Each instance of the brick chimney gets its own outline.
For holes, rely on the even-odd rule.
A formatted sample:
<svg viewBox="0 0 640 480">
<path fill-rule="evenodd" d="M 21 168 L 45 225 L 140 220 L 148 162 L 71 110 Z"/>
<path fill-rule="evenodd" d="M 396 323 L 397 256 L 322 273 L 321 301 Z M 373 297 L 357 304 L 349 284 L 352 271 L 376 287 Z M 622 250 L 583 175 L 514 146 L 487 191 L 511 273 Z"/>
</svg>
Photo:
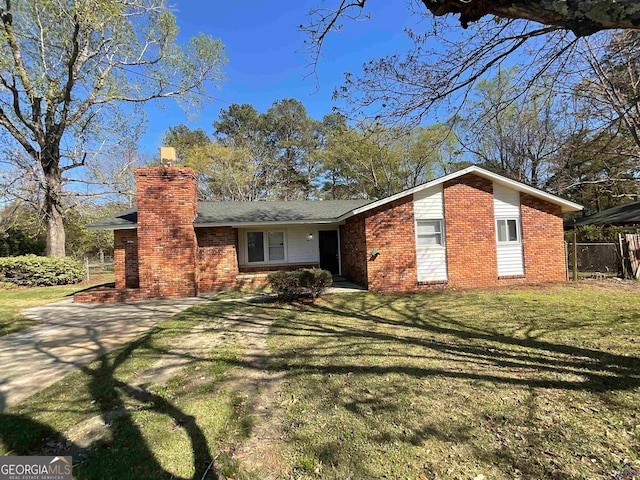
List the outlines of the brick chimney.
<svg viewBox="0 0 640 480">
<path fill-rule="evenodd" d="M 193 169 L 185 167 L 162 166 L 150 168 L 140 168 L 135 170 L 137 201 L 137 216 L 138 261 L 140 288 L 151 297 L 178 297 L 193 296 L 197 295 L 196 266 L 197 243 L 193 222 L 197 213 L 197 174 Z"/>
</svg>

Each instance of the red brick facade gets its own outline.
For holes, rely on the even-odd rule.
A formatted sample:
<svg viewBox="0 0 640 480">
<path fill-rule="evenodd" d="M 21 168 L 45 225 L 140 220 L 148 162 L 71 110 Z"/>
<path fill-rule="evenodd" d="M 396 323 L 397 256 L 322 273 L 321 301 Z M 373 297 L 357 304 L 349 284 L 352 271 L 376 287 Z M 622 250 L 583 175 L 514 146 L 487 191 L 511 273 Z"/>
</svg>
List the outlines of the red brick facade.
<svg viewBox="0 0 640 480">
<path fill-rule="evenodd" d="M 411 195 L 348 219 L 341 229 L 342 275 L 373 291 L 414 291 L 441 287 L 472 288 L 521 283 L 533 283 L 566 280 L 566 270 L 561 207 L 525 194 L 521 194 L 521 214 L 524 276 L 498 277 L 493 188 L 492 181 L 470 173 L 443 184 L 443 200 L 445 224 L 445 242 L 447 254 L 447 282 L 417 283 L 413 199 Z M 380 253 L 375 259 L 371 255 L 374 248 Z"/>
<path fill-rule="evenodd" d="M 367 268 L 367 264 L 368 260 L 365 227 L 365 219 L 363 215 L 358 216 L 347 219 L 344 225 L 340 225 L 340 252 L 342 271 L 342 275 L 349 280 L 362 286 L 368 289 Z"/>
<path fill-rule="evenodd" d="M 240 269 L 238 263 L 238 229 L 230 227 L 195 228 L 193 223 L 197 212 L 197 180 L 195 172 L 190 168 L 160 167 L 136 170 L 138 205 L 137 230 L 116 230 L 114 235 L 116 288 L 90 290 L 76 294 L 75 301 L 125 301 L 159 297 L 185 297 L 242 285 L 262 286 L 266 281 L 266 266 L 245 267 Z M 476 174 L 466 174 L 443 184 L 443 200 L 447 273 L 446 286 L 469 288 L 528 282 L 562 281 L 566 279 L 565 257 L 561 207 L 524 193 L 520 197 L 520 215 L 522 236 L 524 276 L 498 278 L 493 187 L 493 182 Z M 406 196 L 347 219 L 340 227 L 340 255 L 343 276 L 373 291 L 411 291 L 442 287 L 444 282 L 421 284 L 417 282 L 413 195 Z M 296 264 L 276 268 L 290 268 L 304 266 Z"/>
<path fill-rule="evenodd" d="M 237 230 L 231 227 L 195 228 L 193 222 L 197 213 L 197 174 L 190 168 L 161 167 L 137 169 L 135 173 L 138 199 L 138 229 L 116 230 L 114 234 L 115 251 L 114 256 L 116 288 L 97 288 L 75 294 L 75 300 L 81 302 L 96 302 L 133 301 L 148 298 L 167 298 L 193 296 L 200 293 L 220 290 L 236 286 L 238 273 Z"/>
<path fill-rule="evenodd" d="M 367 266 L 368 288 L 373 291 L 403 291 L 416 289 L 417 278 L 414 221 L 413 197 L 410 195 L 401 199 L 365 213 L 366 240 L 367 252 L 369 256 Z M 372 256 L 373 248 L 378 251 L 380 255 Z"/>
<path fill-rule="evenodd" d="M 139 278 L 141 289 L 149 292 L 151 297 L 184 297 L 196 295 L 197 287 L 195 266 L 197 245 L 193 222 L 197 213 L 197 173 L 189 168 L 160 167 L 158 168 L 142 168 L 135 171 L 138 213 L 137 224 Z"/>
<path fill-rule="evenodd" d="M 475 175 L 465 175 L 443 185 L 443 196 L 447 258 L 448 285 L 464 288 L 496 285 L 498 280 L 495 224 L 494 213 L 493 185 L 491 181 Z"/>
<path fill-rule="evenodd" d="M 115 285 L 116 289 L 133 288 L 139 288 L 139 276 L 137 246 L 138 247 L 136 230 L 131 230 L 118 230 L 114 231 L 114 255 Z"/>
<path fill-rule="evenodd" d="M 236 278 L 239 273 L 237 255 L 237 229 L 229 227 L 219 227 L 215 228 L 196 228 L 196 234 L 198 246 L 197 266 L 198 274 L 198 292 L 209 292 L 234 287 L 236 283 Z"/>
<path fill-rule="evenodd" d="M 560 207 L 525 194 L 521 194 L 521 217 L 525 273 L 527 280 L 532 282 L 559 281 L 566 280 L 565 248 L 562 211 Z"/>
</svg>

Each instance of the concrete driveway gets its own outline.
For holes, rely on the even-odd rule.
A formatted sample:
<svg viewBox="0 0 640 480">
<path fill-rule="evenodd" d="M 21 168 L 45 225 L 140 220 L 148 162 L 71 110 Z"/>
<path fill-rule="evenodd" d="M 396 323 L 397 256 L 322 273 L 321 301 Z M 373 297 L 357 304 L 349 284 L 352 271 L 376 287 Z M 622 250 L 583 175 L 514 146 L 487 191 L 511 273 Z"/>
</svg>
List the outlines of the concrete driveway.
<svg viewBox="0 0 640 480">
<path fill-rule="evenodd" d="M 23 310 L 21 314 L 41 324 L 0 338 L 0 412 L 61 379 L 65 375 L 76 368 L 86 364 L 106 353 L 141 336 L 162 320 L 206 300 L 201 298 L 149 301 L 124 304 L 107 304 L 101 305 L 72 303 L 71 299 L 43 306 Z"/>
</svg>

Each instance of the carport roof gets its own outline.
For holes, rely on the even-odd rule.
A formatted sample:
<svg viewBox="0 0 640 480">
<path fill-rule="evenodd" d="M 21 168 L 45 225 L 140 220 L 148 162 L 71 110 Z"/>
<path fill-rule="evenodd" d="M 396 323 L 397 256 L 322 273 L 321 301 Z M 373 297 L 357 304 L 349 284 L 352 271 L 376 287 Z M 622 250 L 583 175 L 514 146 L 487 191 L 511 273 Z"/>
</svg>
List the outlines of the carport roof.
<svg viewBox="0 0 640 480">
<path fill-rule="evenodd" d="M 640 201 L 611 208 L 576 220 L 572 222 L 567 222 L 567 227 L 591 225 L 615 225 L 619 226 L 640 224 Z"/>
</svg>

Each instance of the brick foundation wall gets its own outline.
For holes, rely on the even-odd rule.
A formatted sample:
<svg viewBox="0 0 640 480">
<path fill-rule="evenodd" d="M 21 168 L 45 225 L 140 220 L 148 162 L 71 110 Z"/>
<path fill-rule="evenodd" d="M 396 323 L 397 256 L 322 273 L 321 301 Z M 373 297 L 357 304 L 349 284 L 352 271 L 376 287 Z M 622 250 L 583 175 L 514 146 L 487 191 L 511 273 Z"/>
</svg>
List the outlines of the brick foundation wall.
<svg viewBox="0 0 640 480">
<path fill-rule="evenodd" d="M 197 294 L 196 261 L 197 242 L 193 222 L 197 212 L 197 173 L 190 168 L 176 167 L 137 168 L 135 174 L 137 190 L 138 224 L 138 252 L 140 288 L 153 297 L 182 297 L 193 296 Z"/>
<path fill-rule="evenodd" d="M 214 228 L 196 228 L 196 235 L 198 246 L 197 266 L 198 270 L 198 292 L 211 292 L 236 286 L 236 277 L 239 271 L 237 257 L 237 239 L 238 233 L 237 229 L 229 227 L 218 227 Z"/>
<path fill-rule="evenodd" d="M 365 219 L 363 214 L 346 220 L 345 224 L 340 226 L 340 243 L 341 273 L 346 279 L 366 288 L 368 287 L 367 274 L 367 265 L 368 257 L 366 236 L 365 229 Z"/>
<path fill-rule="evenodd" d="M 367 266 L 368 288 L 373 291 L 411 291 L 417 289 L 417 278 L 413 200 L 413 196 L 409 195 L 391 203 L 365 213 L 366 244 L 368 259 Z M 378 250 L 379 256 L 371 257 L 372 249 Z"/>
<path fill-rule="evenodd" d="M 248 266 L 244 265 L 239 268 L 240 273 L 245 273 L 249 274 L 256 273 L 263 273 L 267 274 L 271 272 L 280 271 L 292 271 L 300 269 L 311 268 L 319 268 L 319 262 L 314 262 L 312 263 L 294 263 L 278 265 L 270 265 L 252 266 Z"/>
<path fill-rule="evenodd" d="M 104 288 L 98 287 L 79 292 L 74 295 L 74 302 L 81 303 L 96 303 L 100 304 L 107 303 L 128 302 L 132 302 L 144 300 L 151 298 L 151 297 L 147 291 L 136 288 L 124 288 L 120 289 L 116 288 Z"/>
<path fill-rule="evenodd" d="M 525 274 L 528 282 L 541 282 L 562 281 L 566 280 L 566 266 L 563 221 L 561 207 L 523 193 L 521 197 L 521 212 L 522 234 Z"/>
<path fill-rule="evenodd" d="M 264 273 L 245 274 L 241 274 L 237 276 L 236 282 L 236 286 L 239 288 L 249 290 L 261 288 L 268 285 L 268 273 Z"/>
<path fill-rule="evenodd" d="M 496 241 L 493 192 L 493 183 L 476 175 L 468 174 L 445 183 L 443 187 L 443 193 L 448 275 L 448 285 L 463 288 L 492 286 L 498 284 Z"/>
</svg>

